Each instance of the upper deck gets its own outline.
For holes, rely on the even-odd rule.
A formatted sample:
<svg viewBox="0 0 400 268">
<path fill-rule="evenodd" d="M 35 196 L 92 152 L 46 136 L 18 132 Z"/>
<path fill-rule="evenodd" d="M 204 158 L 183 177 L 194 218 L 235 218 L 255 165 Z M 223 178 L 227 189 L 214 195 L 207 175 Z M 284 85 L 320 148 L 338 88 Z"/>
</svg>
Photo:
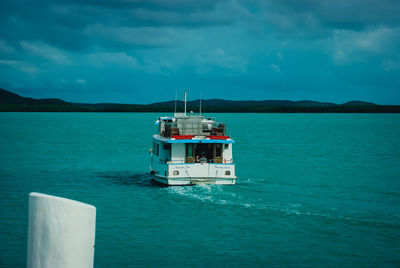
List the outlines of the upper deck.
<svg viewBox="0 0 400 268">
<path fill-rule="evenodd" d="M 160 117 L 156 122 L 157 127 L 156 134 L 160 135 L 160 137 L 168 139 L 184 139 L 190 137 L 190 139 L 195 138 L 208 138 L 212 137 L 214 139 L 229 139 L 227 132 L 226 124 L 222 122 L 217 122 L 215 118 L 209 117 L 205 117 L 202 115 L 195 115 L 191 114 L 187 115 L 183 114 L 175 114 L 174 117 Z"/>
<path fill-rule="evenodd" d="M 218 122 L 213 118 L 207 117 L 200 115 L 193 115 L 175 114 L 175 117 L 160 117 L 156 122 L 156 134 L 153 135 L 153 151 L 155 159 L 159 159 L 163 163 L 173 164 L 192 163 L 229 164 L 233 164 L 232 149 L 232 144 L 235 143 L 227 134 L 226 123 Z"/>
</svg>

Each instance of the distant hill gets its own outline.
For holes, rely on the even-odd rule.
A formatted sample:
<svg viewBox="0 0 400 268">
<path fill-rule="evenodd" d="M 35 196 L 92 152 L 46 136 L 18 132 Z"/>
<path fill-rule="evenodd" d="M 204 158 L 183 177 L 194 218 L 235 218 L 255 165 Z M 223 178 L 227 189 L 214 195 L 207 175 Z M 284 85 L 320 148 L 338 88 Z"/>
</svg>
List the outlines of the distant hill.
<svg viewBox="0 0 400 268">
<path fill-rule="evenodd" d="M 400 105 L 378 105 L 373 103 L 361 101 L 352 101 L 341 104 L 305 100 L 301 101 L 279 100 L 268 100 L 254 101 L 250 100 L 238 101 L 217 99 L 202 100 L 202 111 L 208 113 L 400 113 Z M 159 102 L 146 105 L 132 104 L 104 103 L 91 104 L 85 103 L 69 103 L 57 98 L 47 99 L 36 99 L 24 97 L 6 90 L 0 88 L 0 111 L 29 112 L 155 112 L 159 113 L 164 112 L 170 113 L 174 112 L 175 106 L 175 101 L 171 101 Z M 199 112 L 199 104 L 200 100 L 187 101 L 187 111 Z M 177 101 L 178 111 L 183 111 L 183 101 Z"/>
<path fill-rule="evenodd" d="M 293 106 L 304 107 L 321 107 L 336 106 L 337 104 L 325 102 L 309 101 L 300 101 L 278 100 L 268 100 L 254 101 L 250 100 L 242 101 L 237 101 L 218 99 L 209 99 L 205 100 L 202 100 L 202 106 L 282 106 L 289 107 Z M 176 101 L 167 101 L 165 102 L 160 102 L 149 104 L 152 106 L 174 106 Z M 199 106 L 200 100 L 196 100 L 192 101 L 188 101 L 187 104 L 189 106 Z M 177 101 L 177 106 L 183 106 L 185 102 L 181 101 Z"/>
<path fill-rule="evenodd" d="M 37 99 L 22 97 L 16 94 L 6 90 L 0 88 L 0 104 L 9 105 L 70 105 L 70 104 L 60 99 L 54 98 L 41 99 Z"/>
<path fill-rule="evenodd" d="M 358 101 L 354 100 L 356 101 L 351 101 L 341 104 L 344 106 L 363 106 L 376 105 L 376 104 L 369 102 L 362 101 Z"/>
</svg>

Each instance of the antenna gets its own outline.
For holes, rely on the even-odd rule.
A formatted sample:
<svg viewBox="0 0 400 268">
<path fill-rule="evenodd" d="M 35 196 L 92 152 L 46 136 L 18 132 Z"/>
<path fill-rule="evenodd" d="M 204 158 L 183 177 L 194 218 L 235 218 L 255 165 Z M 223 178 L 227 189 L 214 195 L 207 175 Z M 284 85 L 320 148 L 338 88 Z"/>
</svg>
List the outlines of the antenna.
<svg viewBox="0 0 400 268">
<path fill-rule="evenodd" d="M 176 89 L 175 100 L 175 108 L 174 112 L 176 115 L 177 103 L 177 91 Z"/>
<path fill-rule="evenodd" d="M 186 116 L 186 106 L 187 94 L 185 89 L 184 98 L 184 112 Z"/>
<path fill-rule="evenodd" d="M 200 93 L 200 104 L 199 113 L 201 116 L 202 109 L 201 111 L 202 105 L 202 96 Z"/>
</svg>

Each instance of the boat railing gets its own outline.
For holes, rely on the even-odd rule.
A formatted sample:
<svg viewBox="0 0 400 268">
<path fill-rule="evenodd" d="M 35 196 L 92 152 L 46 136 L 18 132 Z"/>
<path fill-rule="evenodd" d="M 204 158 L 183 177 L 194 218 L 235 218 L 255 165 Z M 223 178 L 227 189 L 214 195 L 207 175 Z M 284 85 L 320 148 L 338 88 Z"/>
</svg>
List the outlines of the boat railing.
<svg viewBox="0 0 400 268">
<path fill-rule="evenodd" d="M 203 163 L 223 164 L 232 164 L 233 162 L 232 158 L 231 160 L 223 159 L 219 159 L 213 158 L 215 159 L 207 159 L 207 161 Z M 202 163 L 199 159 L 199 162 L 195 162 L 198 163 Z"/>
<path fill-rule="evenodd" d="M 189 160 L 185 159 L 187 160 L 164 160 L 166 161 L 160 160 L 160 162 L 164 162 L 168 164 L 232 164 L 234 163 L 233 159 L 208 159 L 201 161 L 200 159 L 199 161 Z"/>
<path fill-rule="evenodd" d="M 180 135 L 188 135 L 205 136 L 209 135 L 216 136 L 227 136 L 227 129 L 226 124 L 222 122 L 210 121 L 203 122 L 200 120 L 188 120 L 190 119 L 185 119 L 174 122 L 162 122 L 159 126 L 159 132 L 161 136 L 169 138 L 173 136 Z"/>
</svg>

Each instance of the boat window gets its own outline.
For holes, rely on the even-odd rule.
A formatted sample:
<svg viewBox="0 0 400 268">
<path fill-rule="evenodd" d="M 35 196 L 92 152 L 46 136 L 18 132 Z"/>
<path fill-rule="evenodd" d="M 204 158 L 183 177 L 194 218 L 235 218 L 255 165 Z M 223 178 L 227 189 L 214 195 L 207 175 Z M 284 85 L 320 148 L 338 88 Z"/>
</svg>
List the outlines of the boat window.
<svg viewBox="0 0 400 268">
<path fill-rule="evenodd" d="M 225 144 L 225 149 L 228 149 L 229 148 L 229 144 Z"/>
<path fill-rule="evenodd" d="M 215 144 L 215 157 L 222 157 L 222 144 Z"/>
<path fill-rule="evenodd" d="M 194 144 L 187 144 L 186 147 L 187 158 L 190 158 L 188 157 L 193 158 L 194 156 Z"/>
<path fill-rule="evenodd" d="M 213 149 L 212 144 L 208 143 L 197 143 L 199 144 L 195 144 L 194 155 L 195 153 L 195 161 L 198 162 L 207 162 L 213 158 Z"/>
<path fill-rule="evenodd" d="M 159 156 L 159 143 L 156 143 L 156 155 Z"/>
<path fill-rule="evenodd" d="M 164 150 L 171 150 L 171 144 L 164 144 L 163 147 Z"/>
</svg>

